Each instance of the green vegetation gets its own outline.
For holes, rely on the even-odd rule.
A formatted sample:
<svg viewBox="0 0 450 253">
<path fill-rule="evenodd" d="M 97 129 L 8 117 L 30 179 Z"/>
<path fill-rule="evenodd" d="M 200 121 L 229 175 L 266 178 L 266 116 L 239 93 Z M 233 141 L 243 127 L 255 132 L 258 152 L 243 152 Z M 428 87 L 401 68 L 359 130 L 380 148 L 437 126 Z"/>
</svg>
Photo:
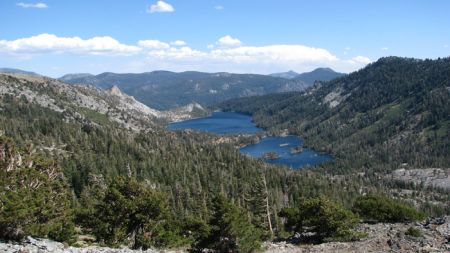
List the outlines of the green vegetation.
<svg viewBox="0 0 450 253">
<path fill-rule="evenodd" d="M 305 199 L 298 207 L 282 209 L 279 216 L 286 218 L 286 230 L 301 234 L 301 240 L 303 241 L 319 243 L 326 241 L 350 241 L 364 236 L 354 230 L 359 220 L 358 216 L 354 214 L 340 205 L 324 197 Z"/>
<path fill-rule="evenodd" d="M 260 244 L 261 232 L 250 223 L 249 215 L 247 211 L 238 207 L 232 203 L 223 195 L 220 194 L 212 200 L 212 216 L 209 222 L 210 231 L 205 237 L 200 239 L 196 245 L 194 250 L 201 252 L 205 249 L 211 249 L 220 252 L 252 252 L 260 248 Z"/>
<path fill-rule="evenodd" d="M 0 233 L 0 238 L 13 239 L 20 239 L 27 235 L 38 236 L 47 236 L 50 238 L 61 241 L 70 240 L 74 231 L 73 216 L 73 210 L 71 201 L 72 197 L 70 190 L 63 177 L 61 171 L 54 161 L 46 159 L 40 155 L 36 154 L 21 152 L 17 150 L 13 142 L 9 139 L 0 136 L 0 190 Z"/>
<path fill-rule="evenodd" d="M 407 231 L 406 230 L 405 235 L 411 236 L 414 237 L 420 237 L 422 236 L 422 232 L 418 229 L 413 227 L 409 227 Z"/>
<path fill-rule="evenodd" d="M 95 123 L 104 125 L 111 124 L 110 120 L 108 118 L 105 114 L 102 114 L 90 109 L 84 108 L 78 108 L 79 112 L 83 115 L 88 119 Z"/>
<path fill-rule="evenodd" d="M 121 245 L 128 245 L 133 248 L 166 247 L 172 247 L 186 244 L 183 238 L 179 227 L 173 225 L 174 219 L 171 214 L 167 196 L 155 190 L 151 189 L 151 186 L 140 183 L 131 178 L 118 177 L 113 179 L 107 188 L 103 196 L 94 207 L 93 215 L 88 217 L 84 216 L 88 220 L 83 223 L 92 225 L 91 229 L 98 240 L 108 245 L 118 246 Z"/>
<path fill-rule="evenodd" d="M 357 198 L 355 202 L 353 207 L 353 211 L 358 214 L 365 219 L 380 222 L 397 222 L 414 221 L 423 219 L 425 215 L 411 206 L 398 200 L 395 200 L 382 195 L 368 195 Z"/>
</svg>

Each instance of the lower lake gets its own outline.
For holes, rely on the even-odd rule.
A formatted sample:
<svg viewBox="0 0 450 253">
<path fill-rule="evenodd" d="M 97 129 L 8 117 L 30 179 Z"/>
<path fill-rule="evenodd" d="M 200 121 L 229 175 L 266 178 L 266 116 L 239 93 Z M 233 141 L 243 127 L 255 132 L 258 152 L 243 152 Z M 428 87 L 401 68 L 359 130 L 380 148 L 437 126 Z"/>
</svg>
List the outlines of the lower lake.
<svg viewBox="0 0 450 253">
<path fill-rule="evenodd" d="M 267 163 L 284 165 L 296 169 L 303 167 L 316 165 L 328 161 L 332 160 L 332 156 L 319 154 L 308 148 L 302 148 L 302 140 L 296 136 L 288 135 L 290 136 L 270 136 L 262 138 L 259 143 L 246 146 L 240 149 L 240 152 L 251 157 L 264 159 Z M 263 130 L 255 126 L 252 121 L 251 116 L 239 113 L 229 112 L 214 112 L 211 116 L 178 122 L 170 123 L 168 128 L 171 130 L 188 129 L 218 134 L 254 134 Z"/>
</svg>

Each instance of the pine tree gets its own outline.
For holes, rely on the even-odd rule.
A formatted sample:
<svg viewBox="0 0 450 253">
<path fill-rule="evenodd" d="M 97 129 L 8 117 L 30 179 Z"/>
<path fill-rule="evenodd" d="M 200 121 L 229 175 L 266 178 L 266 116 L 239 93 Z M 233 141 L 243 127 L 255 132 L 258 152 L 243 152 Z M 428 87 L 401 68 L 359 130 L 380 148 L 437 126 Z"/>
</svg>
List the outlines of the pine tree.
<svg viewBox="0 0 450 253">
<path fill-rule="evenodd" d="M 217 252 L 252 252 L 256 250 L 260 247 L 260 231 L 251 224 L 246 210 L 235 205 L 226 198 L 223 194 L 220 194 L 214 198 L 212 204 L 212 217 L 209 222 L 210 230 L 211 228 L 209 235 L 199 240 L 194 249 L 200 251 L 204 249 L 211 249 Z"/>
</svg>

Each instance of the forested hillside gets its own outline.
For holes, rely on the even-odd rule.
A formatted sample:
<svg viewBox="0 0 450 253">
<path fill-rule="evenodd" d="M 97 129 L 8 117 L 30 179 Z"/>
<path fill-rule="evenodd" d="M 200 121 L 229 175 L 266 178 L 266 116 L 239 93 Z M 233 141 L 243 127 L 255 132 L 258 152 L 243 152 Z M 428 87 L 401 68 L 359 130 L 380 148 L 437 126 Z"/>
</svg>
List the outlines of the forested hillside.
<svg viewBox="0 0 450 253">
<path fill-rule="evenodd" d="M 448 167 L 450 159 L 450 58 L 431 60 L 422 60 L 393 57 L 388 57 L 379 60 L 358 71 L 332 81 L 317 84 L 303 93 L 276 94 L 259 97 L 243 98 L 225 102 L 219 106 L 224 110 L 240 111 L 253 114 L 255 122 L 260 126 L 275 131 L 287 129 L 292 133 L 303 137 L 308 145 L 319 151 L 329 152 L 336 156 L 336 162 L 328 166 L 334 170 L 345 172 L 357 170 L 371 171 L 376 170 L 384 171 L 398 168 L 402 165 L 412 168 L 441 167 Z"/>
</svg>

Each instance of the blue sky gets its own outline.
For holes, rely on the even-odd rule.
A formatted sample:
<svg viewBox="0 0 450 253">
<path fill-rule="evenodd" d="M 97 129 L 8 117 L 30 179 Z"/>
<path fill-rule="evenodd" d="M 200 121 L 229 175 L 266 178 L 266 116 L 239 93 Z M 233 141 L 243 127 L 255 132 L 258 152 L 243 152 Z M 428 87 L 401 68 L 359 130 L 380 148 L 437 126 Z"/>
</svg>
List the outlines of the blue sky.
<svg viewBox="0 0 450 253">
<path fill-rule="evenodd" d="M 248 0 L 169 0 L 165 1 L 121 0 L 52 0 L 24 1 L 1 0 L 0 6 L 0 66 L 25 69 L 56 77 L 66 73 L 82 72 L 99 73 L 107 71 L 118 72 L 141 72 L 162 69 L 177 71 L 193 70 L 212 72 L 225 71 L 243 73 L 268 73 L 292 70 L 300 72 L 312 70 L 317 67 L 331 67 L 344 73 L 356 70 L 381 57 L 391 55 L 421 58 L 448 57 L 450 52 L 450 1 L 388 0 L 369 1 L 357 0 L 352 1 Z"/>
</svg>

